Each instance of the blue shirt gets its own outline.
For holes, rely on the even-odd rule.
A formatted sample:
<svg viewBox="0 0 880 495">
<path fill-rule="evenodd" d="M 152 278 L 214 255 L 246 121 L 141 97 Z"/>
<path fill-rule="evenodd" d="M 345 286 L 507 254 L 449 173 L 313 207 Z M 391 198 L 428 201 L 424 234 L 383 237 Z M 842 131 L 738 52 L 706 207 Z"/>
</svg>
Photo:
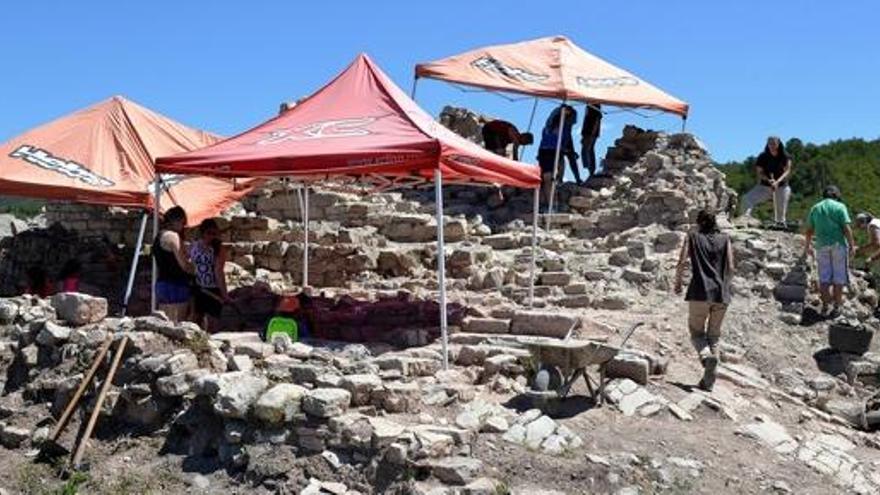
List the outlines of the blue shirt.
<svg viewBox="0 0 880 495">
<path fill-rule="evenodd" d="M 542 136 L 539 149 L 556 149 L 558 140 L 560 106 L 551 112 L 546 122 L 542 132 Z M 569 108 L 567 116 L 568 117 L 563 125 L 563 134 L 561 144 L 561 150 L 574 150 L 573 143 L 571 134 L 573 125 L 576 121 L 576 113 L 572 114 L 574 110 Z"/>
</svg>

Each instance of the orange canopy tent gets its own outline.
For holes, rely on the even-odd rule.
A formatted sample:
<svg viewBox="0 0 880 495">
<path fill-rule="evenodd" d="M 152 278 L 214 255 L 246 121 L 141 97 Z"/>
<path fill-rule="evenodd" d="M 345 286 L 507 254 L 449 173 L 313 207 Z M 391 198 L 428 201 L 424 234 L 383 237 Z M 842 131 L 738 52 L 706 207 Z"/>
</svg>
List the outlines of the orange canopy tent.
<svg viewBox="0 0 880 495">
<path fill-rule="evenodd" d="M 413 97 L 419 77 L 425 77 L 487 89 L 536 96 L 532 114 L 533 120 L 538 97 L 554 98 L 564 101 L 577 101 L 595 105 L 604 104 L 621 107 L 654 109 L 679 115 L 685 123 L 689 109 L 688 104 L 660 90 L 637 76 L 583 50 L 565 36 L 553 36 L 523 42 L 485 47 L 431 62 L 416 64 Z M 560 115 L 558 137 L 548 210 L 547 227 L 549 231 L 558 172 L 564 119 Z"/>
<path fill-rule="evenodd" d="M 443 236 L 443 181 L 465 184 L 506 185 L 535 189 L 535 200 L 541 180 L 538 166 L 516 162 L 494 154 L 446 129 L 420 108 L 366 55 L 361 54 L 338 76 L 314 94 L 282 114 L 246 132 L 203 149 L 157 159 L 156 170 L 162 173 L 213 175 L 223 177 L 285 176 L 297 178 L 304 183 L 320 181 L 332 177 L 365 181 L 384 189 L 434 183 L 436 194 L 438 253 L 438 273 L 440 292 L 440 325 L 446 359 L 447 329 L 446 321 L 445 254 Z M 308 248 L 307 233 L 305 239 L 303 285 L 307 285 Z M 308 194 L 304 199 L 304 220 L 307 232 L 308 224 Z"/>
<path fill-rule="evenodd" d="M 582 49 L 564 36 L 553 36 L 523 42 L 485 47 L 431 62 L 416 65 L 415 76 L 436 79 L 489 89 L 566 100 L 623 107 L 650 108 L 673 113 L 687 118 L 688 104 L 664 92 L 638 77 Z"/>
<path fill-rule="evenodd" d="M 219 136 L 185 126 L 120 96 L 116 96 L 33 129 L 0 145 L 0 195 L 5 195 L 149 209 L 153 207 L 152 186 L 155 178 L 153 161 L 159 156 L 197 149 L 218 142 Z M 175 182 L 166 181 L 163 205 L 178 204 L 188 211 L 191 224 L 217 214 L 247 193 L 253 184 L 205 177 L 199 177 Z"/>
<path fill-rule="evenodd" d="M 161 155 L 191 150 L 218 142 L 221 137 L 183 125 L 120 96 L 115 96 L 106 100 L 33 129 L 0 145 L 0 195 L 5 195 L 137 208 L 152 209 L 154 205 L 152 184 L 156 183 L 153 161 Z M 252 181 L 239 182 L 209 177 L 167 178 L 162 179 L 162 205 L 181 205 L 188 213 L 188 219 L 191 225 L 216 215 L 246 194 L 257 184 Z M 127 305 L 146 226 L 147 215 L 143 215 L 123 306 Z"/>
</svg>

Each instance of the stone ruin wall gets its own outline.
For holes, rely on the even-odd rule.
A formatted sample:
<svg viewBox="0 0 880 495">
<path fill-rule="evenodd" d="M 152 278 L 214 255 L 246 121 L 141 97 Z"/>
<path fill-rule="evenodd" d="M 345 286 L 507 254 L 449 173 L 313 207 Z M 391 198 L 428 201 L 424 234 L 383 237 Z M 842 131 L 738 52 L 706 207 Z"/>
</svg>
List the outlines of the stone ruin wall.
<svg viewBox="0 0 880 495">
<path fill-rule="evenodd" d="M 553 260 L 568 249 L 566 242 L 580 240 L 594 246 L 583 251 L 607 254 L 627 244 L 630 231 L 639 231 L 649 247 L 677 243 L 677 231 L 686 227 L 697 208 L 707 206 L 727 211 L 735 204 L 736 197 L 700 142 L 689 134 L 669 135 L 628 126 L 604 159 L 605 173 L 590 180 L 584 187 L 566 183 L 559 188 L 558 212 L 553 219 L 553 232 L 540 231 L 542 250 L 539 256 L 551 272 L 559 268 Z M 431 189 L 365 195 L 326 187 L 310 194 L 311 243 L 309 282 L 316 287 L 341 287 L 352 293 L 404 289 L 424 293 L 435 289 L 436 223 L 433 213 L 433 193 Z M 528 278 L 532 192 L 503 187 L 504 201 L 500 201 L 492 188 L 449 187 L 445 190 L 447 259 L 450 288 L 495 292 L 522 302 Z M 230 284 L 234 287 L 247 286 L 260 281 L 277 291 L 292 290 L 300 283 L 303 262 L 301 216 L 297 194 L 281 181 L 271 183 L 242 201 L 244 213 L 221 220 L 222 236 L 231 248 Z M 47 209 L 48 222 L 58 221 L 84 238 L 105 238 L 109 244 L 133 245 L 139 218 L 138 212 L 76 205 L 53 205 Z M 143 258 L 134 299 L 144 301 L 149 295 L 148 258 Z M 541 289 L 538 294 L 562 294 Z M 147 239 L 153 238 L 148 227 Z"/>
</svg>

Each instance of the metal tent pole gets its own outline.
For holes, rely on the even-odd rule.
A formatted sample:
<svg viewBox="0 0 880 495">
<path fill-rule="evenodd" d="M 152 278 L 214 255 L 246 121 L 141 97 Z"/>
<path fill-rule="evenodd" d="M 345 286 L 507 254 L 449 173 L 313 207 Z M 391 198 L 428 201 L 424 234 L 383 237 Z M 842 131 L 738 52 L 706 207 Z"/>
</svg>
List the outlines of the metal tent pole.
<svg viewBox="0 0 880 495">
<path fill-rule="evenodd" d="M 444 371 L 449 367 L 448 349 L 447 316 L 447 307 L 445 277 L 445 253 L 443 211 L 442 178 L 442 173 L 439 167 L 435 171 L 434 177 L 435 185 L 435 194 L 437 229 L 437 241 L 438 249 L 437 256 L 440 314 L 440 325 L 442 342 L 443 362 Z"/>
<path fill-rule="evenodd" d="M 415 101 L 417 84 L 418 80 L 418 76 L 414 76 L 412 88 L 410 97 Z"/>
<path fill-rule="evenodd" d="M 161 176 L 157 174 L 155 179 L 154 198 L 153 223 L 153 228 L 154 242 L 151 250 L 155 251 L 159 246 L 157 244 L 159 240 L 159 215 L 160 207 L 161 185 Z M 155 255 L 153 252 L 152 259 L 151 297 L 151 312 L 157 311 L 157 300 L 156 289 L 158 278 L 158 270 Z"/>
<path fill-rule="evenodd" d="M 142 247 L 149 213 L 145 211 L 141 219 L 138 235 L 133 256 L 129 275 L 124 296 L 122 308 L 122 316 L 126 315 L 131 294 L 136 275 L 138 262 Z"/>
<path fill-rule="evenodd" d="M 682 124 L 681 131 L 684 132 L 685 132 L 687 120 L 687 116 L 686 115 L 682 117 Z"/>
<path fill-rule="evenodd" d="M 548 207 L 546 223 L 546 229 L 549 233 L 551 226 L 551 219 L 553 211 L 553 206 L 556 189 L 556 183 L 558 172 L 561 151 L 562 135 L 564 126 L 566 109 L 564 107 L 560 107 L 559 117 L 560 121 L 558 131 L 557 143 L 555 152 L 553 176 L 551 185 L 550 196 L 548 200 Z M 563 106 L 566 103 L 564 99 Z"/>
<path fill-rule="evenodd" d="M 303 274 L 302 278 L 303 284 L 303 288 L 307 287 L 309 283 L 308 277 L 309 259 L 309 190 L 308 185 L 304 185 L 303 192 L 303 212 L 304 234 L 303 265 Z"/>
<path fill-rule="evenodd" d="M 534 193 L 533 210 L 531 255 L 530 276 L 528 299 L 529 308 L 533 308 L 534 298 L 534 289 L 536 277 L 536 263 L 537 241 L 538 219 L 540 204 L 540 188 L 535 188 Z"/>
<path fill-rule="evenodd" d="M 532 127 L 538 104 L 539 100 L 536 96 L 534 102 L 531 112 L 526 132 L 531 132 Z M 524 153 L 528 145 L 523 145 L 521 149 L 519 149 L 519 154 L 518 158 L 521 162 L 525 153 Z"/>
</svg>

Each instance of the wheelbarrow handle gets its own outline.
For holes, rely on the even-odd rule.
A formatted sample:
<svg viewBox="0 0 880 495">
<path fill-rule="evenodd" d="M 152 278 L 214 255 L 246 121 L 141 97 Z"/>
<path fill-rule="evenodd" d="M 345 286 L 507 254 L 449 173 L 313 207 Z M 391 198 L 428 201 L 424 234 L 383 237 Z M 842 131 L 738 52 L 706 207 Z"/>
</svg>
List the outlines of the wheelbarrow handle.
<svg viewBox="0 0 880 495">
<path fill-rule="evenodd" d="M 631 327 L 621 342 L 618 346 L 621 349 L 623 349 L 625 345 L 637 328 L 644 325 L 644 322 L 637 322 Z"/>
</svg>

